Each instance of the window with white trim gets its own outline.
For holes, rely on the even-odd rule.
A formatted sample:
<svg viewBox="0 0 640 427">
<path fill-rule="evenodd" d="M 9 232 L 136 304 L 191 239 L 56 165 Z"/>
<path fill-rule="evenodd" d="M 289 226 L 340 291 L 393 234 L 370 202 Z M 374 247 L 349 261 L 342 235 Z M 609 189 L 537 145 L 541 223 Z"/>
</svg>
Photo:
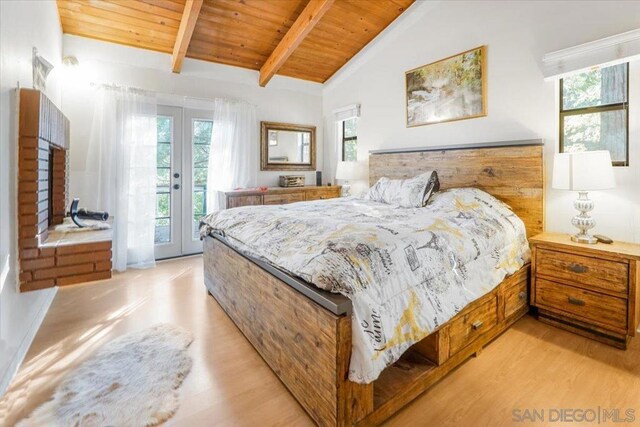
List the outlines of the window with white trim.
<svg viewBox="0 0 640 427">
<path fill-rule="evenodd" d="M 629 166 L 628 133 L 628 87 L 629 63 L 624 63 L 607 67 L 597 68 L 584 72 L 565 77 L 560 80 L 560 152 L 606 150 L 610 151 L 612 161 L 614 166 Z"/>
<path fill-rule="evenodd" d="M 353 117 L 342 121 L 342 161 L 357 161 L 357 118 Z"/>
</svg>

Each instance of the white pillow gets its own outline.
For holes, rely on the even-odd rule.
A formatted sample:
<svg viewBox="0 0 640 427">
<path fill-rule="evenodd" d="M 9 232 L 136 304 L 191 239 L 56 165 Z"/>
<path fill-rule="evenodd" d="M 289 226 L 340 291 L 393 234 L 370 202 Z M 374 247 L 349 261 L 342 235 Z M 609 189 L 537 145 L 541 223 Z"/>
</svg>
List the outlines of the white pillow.
<svg viewBox="0 0 640 427">
<path fill-rule="evenodd" d="M 365 198 L 371 200 L 408 208 L 416 208 L 425 206 L 433 193 L 439 191 L 439 181 L 436 171 L 430 171 L 412 178 L 401 180 L 394 180 L 384 177 L 380 178 L 369 190 Z"/>
</svg>

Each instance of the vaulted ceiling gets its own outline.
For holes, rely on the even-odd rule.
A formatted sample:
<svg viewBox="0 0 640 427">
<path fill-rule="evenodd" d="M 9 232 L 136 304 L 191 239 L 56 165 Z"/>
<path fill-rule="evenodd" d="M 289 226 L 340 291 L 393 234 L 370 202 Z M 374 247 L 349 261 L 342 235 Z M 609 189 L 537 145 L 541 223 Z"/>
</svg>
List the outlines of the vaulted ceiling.
<svg viewBox="0 0 640 427">
<path fill-rule="evenodd" d="M 413 0 L 57 0 L 63 33 L 87 37 L 172 54 L 172 70 L 179 73 L 184 57 L 231 65 L 260 71 L 259 83 L 263 86 L 276 74 L 322 83 L 328 79 L 412 4 Z"/>
</svg>

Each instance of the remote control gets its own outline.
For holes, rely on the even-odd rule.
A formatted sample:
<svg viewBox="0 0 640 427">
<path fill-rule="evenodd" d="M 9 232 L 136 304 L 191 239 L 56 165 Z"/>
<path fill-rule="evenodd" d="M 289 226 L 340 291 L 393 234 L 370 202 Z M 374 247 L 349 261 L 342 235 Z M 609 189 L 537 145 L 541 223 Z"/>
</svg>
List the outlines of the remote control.
<svg viewBox="0 0 640 427">
<path fill-rule="evenodd" d="M 592 237 L 595 237 L 599 242 L 607 244 L 612 244 L 613 242 L 614 241 L 610 238 L 602 235 L 595 235 Z"/>
</svg>

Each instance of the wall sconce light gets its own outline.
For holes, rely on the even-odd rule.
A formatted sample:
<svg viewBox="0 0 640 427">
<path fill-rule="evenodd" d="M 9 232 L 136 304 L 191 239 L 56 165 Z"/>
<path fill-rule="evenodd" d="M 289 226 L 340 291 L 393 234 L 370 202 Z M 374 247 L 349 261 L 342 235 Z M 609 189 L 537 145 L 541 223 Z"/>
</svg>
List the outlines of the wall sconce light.
<svg viewBox="0 0 640 427">
<path fill-rule="evenodd" d="M 72 68 L 78 68 L 80 64 L 79 63 L 78 58 L 72 55 L 64 56 L 64 57 L 62 62 L 65 67 Z"/>
</svg>

